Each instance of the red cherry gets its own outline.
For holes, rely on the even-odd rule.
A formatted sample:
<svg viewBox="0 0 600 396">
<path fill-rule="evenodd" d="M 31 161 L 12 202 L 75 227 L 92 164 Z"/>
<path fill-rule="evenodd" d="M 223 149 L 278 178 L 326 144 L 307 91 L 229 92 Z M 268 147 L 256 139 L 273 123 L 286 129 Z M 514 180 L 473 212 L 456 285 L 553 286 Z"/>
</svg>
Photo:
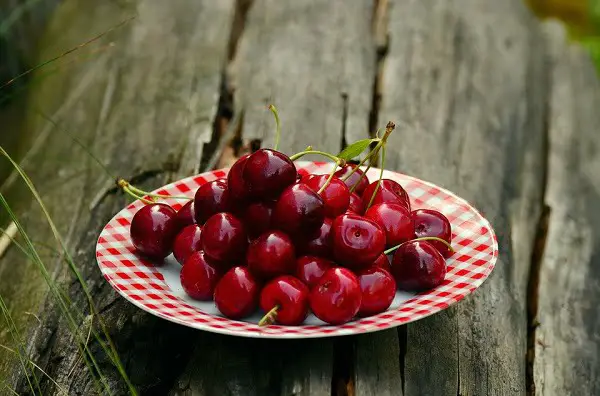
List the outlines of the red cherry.
<svg viewBox="0 0 600 396">
<path fill-rule="evenodd" d="M 442 283 L 446 274 L 446 264 L 444 258 L 441 254 L 433 245 L 426 241 L 409 241 L 400 246 L 394 253 L 392 261 L 392 272 L 399 289 L 410 291 L 420 291 L 430 289 L 435 287 Z"/>
<path fill-rule="evenodd" d="M 295 253 L 294 246 L 288 236 L 280 231 L 270 231 L 261 235 L 250 244 L 247 254 L 247 262 L 249 270 L 258 277 L 264 279 L 269 279 L 281 275 L 294 273 L 295 269 Z"/>
<path fill-rule="evenodd" d="M 320 194 L 324 202 L 325 208 L 325 216 L 327 217 L 334 218 L 347 210 L 350 202 L 350 195 L 348 187 L 338 178 L 334 177 Z M 330 175 L 319 175 L 311 178 L 304 183 L 317 192 L 327 181 Z"/>
<path fill-rule="evenodd" d="M 428 209 L 419 209 L 412 212 L 412 216 L 414 225 L 414 234 L 415 238 L 426 237 L 437 237 L 451 243 L 452 235 L 451 226 L 449 220 L 441 213 L 437 211 Z M 428 241 L 441 252 L 444 257 L 449 257 L 452 253 L 447 245 L 438 241 Z"/>
<path fill-rule="evenodd" d="M 301 235 L 296 238 L 296 243 L 297 251 L 302 254 L 318 256 L 328 258 L 332 257 L 332 247 L 331 232 L 332 220 L 328 218 L 325 218 L 319 230 L 310 234 L 307 236 Z"/>
<path fill-rule="evenodd" d="M 387 271 L 378 267 L 371 267 L 357 274 L 359 281 L 362 295 L 360 308 L 358 314 L 360 316 L 368 316 L 377 314 L 388 309 L 394 299 L 396 290 L 396 283 L 391 274 Z"/>
<path fill-rule="evenodd" d="M 358 195 L 362 194 L 369 184 L 369 181 L 366 175 L 361 179 L 361 176 L 365 173 L 359 168 L 347 179 L 343 181 L 348 187 L 350 190 L 356 184 L 357 184 L 354 190 Z M 335 171 L 335 176 L 341 179 L 345 178 L 349 174 L 350 174 L 357 165 L 353 164 L 346 164 L 346 165 L 336 172 Z"/>
<path fill-rule="evenodd" d="M 295 182 L 297 173 L 295 166 L 288 156 L 280 152 L 269 149 L 260 149 L 248 157 L 243 172 L 243 177 L 249 190 L 251 196 L 257 199 L 275 198 L 287 187 Z"/>
<path fill-rule="evenodd" d="M 377 267 L 385 270 L 389 272 L 391 272 L 391 265 L 388 257 L 385 253 L 381 253 L 378 257 L 373 264 L 373 267 Z"/>
<path fill-rule="evenodd" d="M 204 224 L 208 218 L 217 213 L 224 212 L 228 212 L 230 209 L 230 201 L 227 180 L 223 178 L 221 179 L 214 180 L 200 186 L 196 192 L 194 200 L 194 211 L 197 224 Z"/>
<path fill-rule="evenodd" d="M 215 287 L 220 278 L 221 274 L 217 267 L 210 263 L 203 251 L 196 251 L 189 256 L 184 262 L 180 272 L 180 281 L 185 292 L 193 299 L 207 301 L 212 299 Z"/>
<path fill-rule="evenodd" d="M 403 206 L 392 203 L 381 203 L 371 207 L 365 212 L 365 217 L 371 219 L 381 227 L 385 231 L 386 237 L 386 246 L 392 247 L 408 240 L 413 239 L 414 231 L 413 223 L 410 211 Z"/>
<path fill-rule="evenodd" d="M 243 173 L 245 166 L 247 160 L 250 154 L 246 154 L 238 159 L 232 166 L 229 171 L 227 178 L 227 183 L 229 191 L 230 198 L 239 202 L 245 201 L 248 196 L 248 191 L 249 189 L 246 182 L 243 177 Z"/>
<path fill-rule="evenodd" d="M 410 199 L 407 193 L 398 182 L 388 179 L 382 179 L 380 186 L 371 205 L 372 206 L 377 204 L 386 202 L 391 203 L 396 203 L 402 205 L 410 211 Z M 375 181 L 366 188 L 362 195 L 363 202 L 368 205 L 377 185 L 377 181 Z"/>
<path fill-rule="evenodd" d="M 284 325 L 299 325 L 304 322 L 308 314 L 308 305 L 309 291 L 306 285 L 292 276 L 286 275 L 275 278 L 267 283 L 262 290 L 260 296 L 260 307 L 264 312 L 268 312 L 272 309 L 277 306 L 275 322 Z"/>
<path fill-rule="evenodd" d="M 232 268 L 220 279 L 215 288 L 214 295 L 215 304 L 218 310 L 225 316 L 231 319 L 241 319 L 250 315 L 256 310 L 260 291 L 259 285 L 249 270 L 245 267 L 236 266 Z"/>
<path fill-rule="evenodd" d="M 350 194 L 350 199 L 349 206 L 347 212 L 351 212 L 359 215 L 363 215 L 364 213 L 364 202 L 363 202 L 361 197 L 355 193 Z"/>
<path fill-rule="evenodd" d="M 186 259 L 193 253 L 201 250 L 201 241 L 202 227 L 195 224 L 188 226 L 181 230 L 175 239 L 173 246 L 173 252 L 174 256 L 179 263 L 183 265 Z"/>
<path fill-rule="evenodd" d="M 246 207 L 243 213 L 243 221 L 249 236 L 253 238 L 267 231 L 271 228 L 271 220 L 274 203 L 258 202 L 254 202 Z"/>
<path fill-rule="evenodd" d="M 130 232 L 131 239 L 134 246 L 138 252 L 152 259 L 162 260 L 171 253 L 174 240 L 179 229 L 176 217 L 176 211 L 168 205 L 160 203 L 146 205 L 138 210 L 134 216 L 131 223 Z"/>
<path fill-rule="evenodd" d="M 325 322 L 333 325 L 337 325 L 345 323 L 351 320 L 357 313 L 361 304 L 361 291 L 358 279 L 355 274 L 348 269 L 337 267 L 328 270 L 311 290 L 310 297 L 310 308 L 317 318 Z"/>
<path fill-rule="evenodd" d="M 178 225 L 178 229 L 180 230 L 189 225 L 195 224 L 194 205 L 194 200 L 191 200 L 183 206 L 177 213 L 176 218 Z"/>
<path fill-rule="evenodd" d="M 385 247 L 385 234 L 381 227 L 372 220 L 353 214 L 345 214 L 337 217 L 333 222 L 332 229 L 332 235 L 333 251 L 336 259 L 341 263 L 351 268 L 359 270 L 371 265 L 383 251 Z"/>
<path fill-rule="evenodd" d="M 310 288 L 312 288 L 321 278 L 328 269 L 334 267 L 334 263 L 331 261 L 321 257 L 311 256 L 301 256 L 296 261 L 296 276 Z"/>
<path fill-rule="evenodd" d="M 204 225 L 201 245 L 207 256 L 212 259 L 221 263 L 230 263 L 243 258 L 246 252 L 248 242 L 246 233 L 242 222 L 230 213 L 217 213 L 209 218 Z"/>
<path fill-rule="evenodd" d="M 290 186 L 283 191 L 276 204 L 274 210 L 272 219 L 274 227 L 284 231 L 293 236 L 312 233 L 319 229 L 323 223 L 325 216 L 323 199 L 316 192 L 305 184 L 300 183 Z"/>
</svg>

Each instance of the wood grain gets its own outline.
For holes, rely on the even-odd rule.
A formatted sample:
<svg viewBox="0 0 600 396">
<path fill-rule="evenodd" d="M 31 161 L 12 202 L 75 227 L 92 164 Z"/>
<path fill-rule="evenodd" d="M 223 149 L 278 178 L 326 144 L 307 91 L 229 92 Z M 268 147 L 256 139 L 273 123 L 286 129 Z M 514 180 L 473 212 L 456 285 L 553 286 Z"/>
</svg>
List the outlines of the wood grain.
<svg viewBox="0 0 600 396">
<path fill-rule="evenodd" d="M 539 303 L 535 343 L 534 381 L 537 395 L 594 395 L 600 393 L 600 381 L 597 375 L 600 365 L 600 351 L 598 345 L 600 322 L 596 314 L 597 302 L 600 297 L 600 211 L 598 204 L 600 197 L 600 162 L 598 130 L 600 126 L 600 85 L 598 73 L 584 49 L 568 43 L 562 27 L 549 25 L 547 31 L 552 47 L 553 66 L 548 127 L 550 144 L 548 181 L 546 201 L 550 208 L 549 226 L 541 267 L 538 299 Z"/>
</svg>

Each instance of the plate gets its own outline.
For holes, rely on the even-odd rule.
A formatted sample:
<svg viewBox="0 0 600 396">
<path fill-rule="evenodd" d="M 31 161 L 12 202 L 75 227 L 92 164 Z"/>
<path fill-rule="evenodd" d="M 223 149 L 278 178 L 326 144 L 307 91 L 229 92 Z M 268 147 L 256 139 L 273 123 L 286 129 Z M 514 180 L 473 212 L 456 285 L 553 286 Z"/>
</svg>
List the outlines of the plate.
<svg viewBox="0 0 600 396">
<path fill-rule="evenodd" d="M 187 297 L 179 282 L 179 272 L 181 267 L 171 255 L 158 265 L 142 258 L 136 253 L 129 236 L 130 224 L 135 212 L 144 205 L 138 200 L 124 208 L 106 224 L 99 237 L 96 249 L 97 262 L 104 277 L 119 294 L 138 307 L 161 318 L 183 325 L 202 330 L 236 336 L 266 338 L 315 338 L 367 333 L 386 329 L 418 320 L 438 312 L 461 300 L 480 286 L 493 270 L 498 254 L 497 238 L 489 222 L 469 203 L 447 190 L 425 181 L 396 172 L 384 171 L 384 177 L 398 181 L 410 195 L 412 208 L 431 208 L 442 212 L 450 221 L 453 233 L 452 244 L 456 252 L 447 260 L 447 274 L 443 283 L 434 289 L 419 293 L 397 292 L 391 307 L 383 313 L 335 326 L 326 324 L 311 314 L 302 326 L 258 326 L 260 312 L 242 321 L 225 318 L 217 310 L 213 302 L 200 302 Z M 221 169 L 182 179 L 154 191 L 159 194 L 193 196 L 198 187 L 207 182 L 226 176 L 228 169 Z M 329 173 L 333 163 L 296 161 L 297 169 L 312 173 Z M 182 207 L 182 201 L 175 199 L 161 200 L 177 209 Z M 378 178 L 380 170 L 372 167 L 368 173 L 370 181 Z"/>
</svg>

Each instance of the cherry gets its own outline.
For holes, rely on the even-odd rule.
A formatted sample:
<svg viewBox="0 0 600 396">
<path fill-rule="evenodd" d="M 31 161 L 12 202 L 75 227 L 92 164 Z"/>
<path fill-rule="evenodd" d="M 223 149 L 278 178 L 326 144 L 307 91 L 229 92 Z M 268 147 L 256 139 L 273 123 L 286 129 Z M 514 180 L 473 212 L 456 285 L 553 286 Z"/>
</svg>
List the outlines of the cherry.
<svg viewBox="0 0 600 396">
<path fill-rule="evenodd" d="M 270 231 L 261 235 L 250 244 L 247 254 L 247 261 L 248 267 L 253 274 L 262 279 L 269 279 L 281 275 L 294 273 L 295 269 L 295 253 L 294 246 L 288 236 L 280 231 Z"/>
<path fill-rule="evenodd" d="M 451 226 L 449 220 L 441 213 L 437 211 L 428 209 L 419 209 L 412 212 L 412 216 L 414 225 L 414 235 L 416 238 L 423 237 L 437 237 L 450 243 L 452 238 Z M 452 253 L 449 247 L 444 243 L 437 241 L 428 241 L 441 252 L 444 257 L 449 257 Z"/>
<path fill-rule="evenodd" d="M 351 320 L 357 313 L 361 304 L 361 291 L 359 281 L 355 274 L 347 269 L 338 267 L 329 269 L 321 278 L 317 284 L 311 289 L 309 301 L 311 310 L 317 318 L 325 322 L 333 325 L 337 325 L 345 323 Z"/>
<path fill-rule="evenodd" d="M 274 203 L 258 202 L 254 202 L 247 206 L 243 213 L 243 219 L 248 235 L 252 238 L 256 237 L 265 232 L 271 228 L 271 220 Z"/>
<path fill-rule="evenodd" d="M 195 224 L 194 205 L 194 200 L 191 200 L 183 206 L 177 213 L 176 218 L 178 225 L 178 229 L 182 229 L 187 226 Z"/>
<path fill-rule="evenodd" d="M 328 269 L 334 267 L 334 263 L 331 261 L 321 257 L 311 256 L 301 256 L 296 261 L 296 276 L 310 288 L 312 288 L 321 278 Z"/>
<path fill-rule="evenodd" d="M 220 278 L 221 273 L 215 265 L 209 262 L 207 257 L 203 251 L 196 251 L 187 257 L 183 264 L 180 273 L 180 281 L 185 292 L 193 299 L 207 301 L 212 299 L 215 287 Z"/>
<path fill-rule="evenodd" d="M 381 227 L 372 220 L 353 214 L 345 214 L 337 217 L 333 222 L 332 227 L 332 239 L 333 251 L 336 259 L 341 263 L 348 267 L 355 269 L 362 269 L 372 264 L 383 251 L 385 247 L 385 234 Z"/>
<path fill-rule="evenodd" d="M 324 202 L 325 208 L 325 216 L 327 217 L 334 218 L 347 210 L 350 202 L 350 195 L 348 187 L 338 178 L 334 177 L 320 194 Z M 329 175 L 315 175 L 304 183 L 313 189 L 313 190 L 318 191 L 326 184 L 329 177 Z"/>
<path fill-rule="evenodd" d="M 351 176 L 347 178 L 344 182 L 350 190 L 356 184 L 357 184 L 353 191 L 358 194 L 362 194 L 369 184 L 369 181 L 366 175 L 361 179 L 361 177 L 364 173 L 359 167 Z M 338 178 L 343 179 L 349 174 L 350 174 L 357 165 L 353 164 L 346 164 L 339 170 L 335 174 Z"/>
<path fill-rule="evenodd" d="M 214 180 L 200 186 L 196 192 L 194 200 L 194 210 L 196 222 L 198 224 L 204 224 L 208 218 L 217 213 L 222 212 L 226 212 L 230 210 L 230 201 L 227 180 L 225 178 Z"/>
<path fill-rule="evenodd" d="M 390 272 L 391 270 L 391 265 L 388 257 L 385 253 L 381 253 L 378 257 L 373 264 L 373 267 L 377 267 L 385 270 Z"/>
<path fill-rule="evenodd" d="M 260 289 L 259 284 L 250 272 L 246 267 L 237 266 L 232 268 L 220 279 L 215 288 L 214 293 L 214 299 L 217 309 L 225 316 L 231 319 L 240 319 L 248 316 L 254 312 L 257 308 Z"/>
<path fill-rule="evenodd" d="M 402 205 L 410 211 L 410 199 L 407 193 L 399 183 L 389 179 L 382 179 L 379 187 L 371 205 L 387 202 L 390 203 L 396 203 Z M 377 182 L 372 182 L 365 190 L 362 195 L 363 202 L 368 205 L 377 185 Z"/>
<path fill-rule="evenodd" d="M 296 238 L 296 243 L 297 251 L 306 254 L 328 258 L 332 256 L 332 247 L 331 232 L 332 220 L 326 217 L 318 231 L 312 233 L 307 236 L 302 235 Z"/>
<path fill-rule="evenodd" d="M 227 178 L 227 183 L 230 197 L 234 200 L 243 201 L 247 198 L 249 189 L 245 180 L 243 177 L 243 172 L 248 158 L 251 154 L 246 154 L 238 159 L 232 166 L 229 171 Z"/>
<path fill-rule="evenodd" d="M 357 274 L 361 290 L 361 304 L 358 313 L 359 316 L 368 316 L 377 314 L 388 309 L 394 299 L 396 290 L 396 283 L 392 275 L 387 271 L 378 267 L 371 267 Z"/>
<path fill-rule="evenodd" d="M 161 260 L 168 256 L 172 252 L 173 242 L 179 229 L 176 217 L 177 213 L 173 208 L 168 205 L 160 203 L 146 205 L 137 211 L 132 220 L 130 230 L 130 235 L 134 246 L 138 252 L 150 258 Z"/>
<path fill-rule="evenodd" d="M 292 185 L 285 189 L 281 194 L 275 206 L 272 219 L 275 227 L 284 231 L 293 236 L 312 233 L 319 229 L 323 223 L 325 216 L 324 203 L 321 197 L 312 189 L 305 184 L 300 183 Z"/>
<path fill-rule="evenodd" d="M 246 233 L 242 222 L 230 213 L 217 213 L 209 218 L 204 225 L 201 245 L 207 256 L 216 261 L 223 263 L 231 262 L 243 258 L 246 252 L 248 242 Z"/>
<path fill-rule="evenodd" d="M 386 237 L 386 246 L 390 248 L 413 238 L 414 230 L 411 212 L 403 206 L 395 203 L 381 203 L 371 207 L 365 212 L 365 217 L 371 219 L 381 227 L 385 231 Z"/>
<path fill-rule="evenodd" d="M 278 151 L 267 149 L 259 149 L 248 157 L 243 170 L 243 177 L 249 190 L 251 196 L 258 199 L 271 198 L 275 198 L 287 187 L 295 182 L 297 173 L 295 166 L 288 156 Z"/>
<path fill-rule="evenodd" d="M 288 275 L 284 275 L 276 278 L 267 283 L 262 290 L 260 296 L 260 306 L 262 310 L 269 313 L 274 316 L 275 322 L 284 325 L 299 325 L 304 322 L 308 314 L 308 306 L 309 290 L 306 285 L 296 278 Z"/>
<path fill-rule="evenodd" d="M 180 231 L 174 241 L 173 248 L 173 252 L 174 256 L 179 263 L 183 265 L 186 259 L 193 253 L 201 249 L 201 243 L 202 227 L 195 224 L 186 227 Z"/>
<path fill-rule="evenodd" d="M 427 241 L 408 241 L 403 244 L 395 251 L 392 261 L 392 272 L 399 288 L 403 290 L 412 291 L 420 291 L 430 289 L 435 287 L 442 283 L 446 274 L 446 264 L 443 256 L 432 244 Z"/>
<path fill-rule="evenodd" d="M 346 213 L 351 212 L 360 215 L 364 215 L 364 203 L 361 197 L 356 193 L 352 193 L 350 196 L 349 206 Z"/>
</svg>

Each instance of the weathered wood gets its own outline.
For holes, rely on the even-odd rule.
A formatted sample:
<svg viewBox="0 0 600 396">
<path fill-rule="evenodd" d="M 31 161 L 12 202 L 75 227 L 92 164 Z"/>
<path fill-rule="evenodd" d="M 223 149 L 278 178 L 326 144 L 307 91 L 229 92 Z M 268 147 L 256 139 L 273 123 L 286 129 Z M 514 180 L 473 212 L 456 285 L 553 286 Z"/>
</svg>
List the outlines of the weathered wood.
<svg viewBox="0 0 600 396">
<path fill-rule="evenodd" d="M 539 325 L 535 330 L 534 381 L 537 395 L 595 395 L 600 393 L 600 381 L 597 374 L 600 367 L 600 351 L 599 347 L 600 321 L 597 315 L 597 303 L 600 299 L 600 210 L 598 206 L 600 199 L 600 156 L 598 149 L 600 142 L 598 132 L 600 125 L 600 85 L 598 73 L 584 49 L 568 43 L 562 27 L 554 25 L 547 27 L 552 47 L 553 61 L 548 125 L 550 148 L 546 202 L 550 208 L 547 238 L 540 269 L 538 317 Z"/>
<path fill-rule="evenodd" d="M 405 362 L 405 395 L 448 395 L 523 394 L 525 387 L 526 315 L 525 304 L 529 261 L 537 217 L 540 211 L 543 174 L 542 147 L 544 76 L 543 68 L 544 48 L 536 23 L 520 1 L 469 0 L 465 1 L 391 1 L 389 20 L 390 48 L 384 64 L 379 123 L 392 119 L 399 125 L 391 140 L 386 167 L 429 180 L 448 188 L 469 200 L 486 215 L 498 232 L 501 256 L 491 277 L 476 293 L 449 310 L 408 326 Z M 397 351 L 387 351 L 389 360 Z"/>
</svg>

